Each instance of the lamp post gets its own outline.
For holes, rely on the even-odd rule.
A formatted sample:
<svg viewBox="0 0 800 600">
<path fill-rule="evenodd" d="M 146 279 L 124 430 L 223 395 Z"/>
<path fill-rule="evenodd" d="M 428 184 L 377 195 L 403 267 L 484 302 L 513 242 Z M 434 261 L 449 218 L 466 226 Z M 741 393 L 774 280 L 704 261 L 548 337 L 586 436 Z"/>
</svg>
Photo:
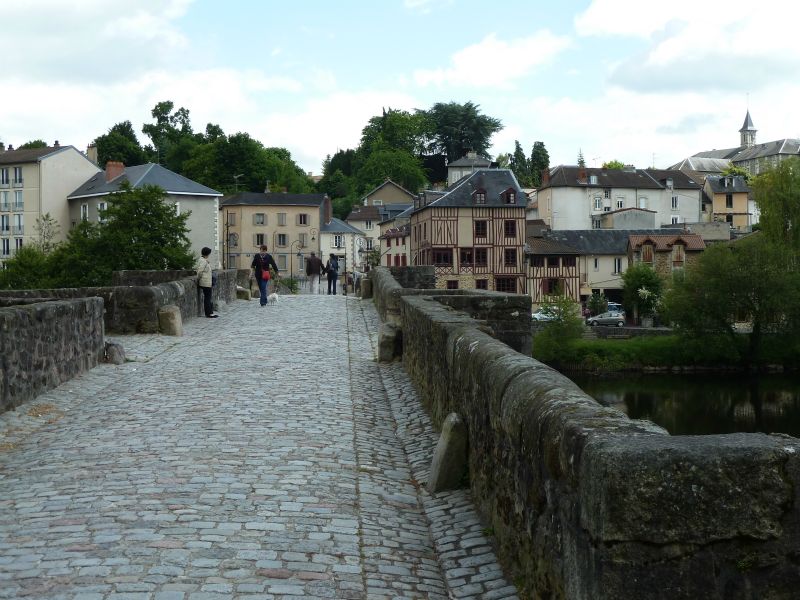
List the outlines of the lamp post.
<svg viewBox="0 0 800 600">
<path fill-rule="evenodd" d="M 297 255 L 298 258 L 302 258 L 302 252 L 300 252 L 300 248 L 302 248 L 302 243 L 299 239 L 291 242 L 290 247 L 289 259 L 290 263 L 290 278 L 294 279 L 293 278 L 293 258 L 292 253 L 294 249 L 296 243 L 298 250 Z"/>
</svg>

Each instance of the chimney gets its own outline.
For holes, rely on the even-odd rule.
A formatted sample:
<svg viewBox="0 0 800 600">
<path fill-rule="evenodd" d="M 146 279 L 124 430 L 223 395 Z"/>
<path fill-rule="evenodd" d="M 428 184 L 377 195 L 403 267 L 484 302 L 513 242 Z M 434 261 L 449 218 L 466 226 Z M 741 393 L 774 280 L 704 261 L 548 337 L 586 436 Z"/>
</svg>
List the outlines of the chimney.
<svg viewBox="0 0 800 600">
<path fill-rule="evenodd" d="M 5 146 L 3 142 L 0 142 L 0 152 L 5 152 Z"/>
<path fill-rule="evenodd" d="M 550 181 L 550 179 L 549 168 L 546 168 L 542 170 L 541 177 L 541 186 L 543 187 L 549 185 Z"/>
<path fill-rule="evenodd" d="M 86 155 L 89 160 L 97 165 L 98 159 L 98 155 L 97 148 L 96 144 L 92 142 L 87 147 Z"/>
<path fill-rule="evenodd" d="M 9 152 L 13 151 L 14 149 L 12 144 L 9 144 L 8 149 Z"/>
<path fill-rule="evenodd" d="M 586 184 L 587 182 L 587 175 L 586 168 L 584 167 L 579 167 L 578 174 L 578 182 L 582 184 Z"/>
<path fill-rule="evenodd" d="M 106 163 L 105 176 L 106 182 L 110 182 L 123 174 L 125 170 L 125 167 L 123 163 L 118 161 L 109 161 Z"/>
<path fill-rule="evenodd" d="M 54 144 L 54 148 L 60 148 L 60 145 L 58 140 L 55 140 Z"/>
</svg>

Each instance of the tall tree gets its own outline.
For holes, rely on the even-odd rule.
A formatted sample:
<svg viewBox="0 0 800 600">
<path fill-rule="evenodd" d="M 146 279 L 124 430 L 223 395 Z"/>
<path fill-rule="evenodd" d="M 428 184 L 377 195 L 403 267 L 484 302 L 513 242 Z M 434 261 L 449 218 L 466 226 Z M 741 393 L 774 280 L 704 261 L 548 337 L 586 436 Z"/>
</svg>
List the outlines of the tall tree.
<svg viewBox="0 0 800 600">
<path fill-rule="evenodd" d="M 364 193 L 384 182 L 387 177 L 391 179 L 408 190 L 414 192 L 420 190 L 427 181 L 419 159 L 402 150 L 385 149 L 374 152 L 369 156 L 357 173 L 358 191 Z"/>
<path fill-rule="evenodd" d="M 47 211 L 45 214 L 38 216 L 34 224 L 34 229 L 36 233 L 35 245 L 43 254 L 49 254 L 56 246 L 55 238 L 60 234 L 60 226 L 56 220 Z"/>
<path fill-rule="evenodd" d="M 95 138 L 94 142 L 97 146 L 98 164 L 102 166 L 109 161 L 119 161 L 129 166 L 140 165 L 147 161 L 146 153 L 140 144 L 130 121 L 123 121 L 112 126 L 106 134 Z"/>
<path fill-rule="evenodd" d="M 784 247 L 792 256 L 797 257 L 800 252 L 800 159 L 794 157 L 783 161 L 773 168 L 757 176 L 752 183 L 756 203 L 759 208 L 761 229 L 772 241 Z"/>
<path fill-rule="evenodd" d="M 543 171 L 549 168 L 549 154 L 545 147 L 544 143 L 540 141 L 536 141 L 533 146 L 530 161 L 530 165 L 532 184 L 535 188 L 541 185 Z"/>
<path fill-rule="evenodd" d="M 408 112 L 389 108 L 388 111 L 384 109 L 381 116 L 372 117 L 362 131 L 361 147 L 369 152 L 381 149 L 396 149 L 403 150 L 412 155 L 417 156 L 423 153 L 426 122 L 424 115 L 419 113 L 412 114 Z"/>
<path fill-rule="evenodd" d="M 532 183 L 530 173 L 530 165 L 519 141 L 515 140 L 515 149 L 510 158 L 510 168 L 514 173 L 519 183 L 523 187 L 530 187 Z"/>
<path fill-rule="evenodd" d="M 582 149 L 579 149 L 579 151 L 577 159 L 577 166 L 584 168 L 586 167 L 586 164 Z"/>
<path fill-rule="evenodd" d="M 141 130 L 151 139 L 155 156 L 154 161 L 176 172 L 181 172 L 183 163 L 188 157 L 191 152 L 190 146 L 196 145 L 200 142 L 195 138 L 190 121 L 189 110 L 182 107 L 174 110 L 174 103 L 170 101 L 163 101 L 156 104 L 151 113 L 156 123 L 144 124 Z"/>
<path fill-rule="evenodd" d="M 502 129 L 502 124 L 500 120 L 480 113 L 479 106 L 471 102 L 461 104 L 454 102 L 447 103 L 436 103 L 428 111 L 417 111 L 426 119 L 429 141 L 426 148 L 428 152 L 445 154 L 450 162 L 464 156 L 468 151 L 472 150 L 482 156 L 488 156 L 488 150 L 491 144 L 491 136 Z"/>
</svg>

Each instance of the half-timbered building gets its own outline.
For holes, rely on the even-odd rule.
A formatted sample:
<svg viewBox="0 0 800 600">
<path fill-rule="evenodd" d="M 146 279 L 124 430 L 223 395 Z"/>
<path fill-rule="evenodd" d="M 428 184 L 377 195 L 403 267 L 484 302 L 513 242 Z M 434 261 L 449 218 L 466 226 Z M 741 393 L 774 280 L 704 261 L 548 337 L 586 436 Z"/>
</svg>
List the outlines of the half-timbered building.
<svg viewBox="0 0 800 600">
<path fill-rule="evenodd" d="M 415 265 L 431 265 L 435 267 L 437 287 L 449 289 L 482 289 L 514 293 L 526 293 L 525 263 L 524 250 L 526 198 L 512 171 L 505 169 L 478 169 L 441 192 L 426 191 L 419 195 L 410 219 L 411 245 L 411 263 Z"/>
</svg>

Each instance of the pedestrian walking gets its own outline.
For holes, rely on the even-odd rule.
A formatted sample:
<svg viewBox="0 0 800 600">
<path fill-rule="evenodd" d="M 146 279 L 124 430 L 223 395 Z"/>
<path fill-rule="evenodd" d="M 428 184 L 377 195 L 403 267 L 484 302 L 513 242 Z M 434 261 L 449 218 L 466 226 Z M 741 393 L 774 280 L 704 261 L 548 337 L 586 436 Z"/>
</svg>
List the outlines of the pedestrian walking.
<svg viewBox="0 0 800 600">
<path fill-rule="evenodd" d="M 203 304 L 205 317 L 210 318 L 216 318 L 220 315 L 213 313 L 212 293 L 212 289 L 214 281 L 213 271 L 208 258 L 212 251 L 207 247 L 201 248 L 201 256 L 196 263 L 195 268 L 198 277 L 197 282 L 203 294 Z"/>
<path fill-rule="evenodd" d="M 310 287 L 310 294 L 319 294 L 319 289 L 321 274 L 324 269 L 324 266 L 320 258 L 316 256 L 315 252 L 311 251 L 310 256 L 306 262 L 306 274 L 309 279 Z"/>
<path fill-rule="evenodd" d="M 326 263 L 325 272 L 327 275 L 328 289 L 327 291 L 328 295 L 336 295 L 336 290 L 339 266 L 337 257 L 332 253 L 330 253 L 330 257 Z"/>
<path fill-rule="evenodd" d="M 260 304 L 262 307 L 267 305 L 268 299 L 268 287 L 271 276 L 270 268 L 275 271 L 276 276 L 279 271 L 273 257 L 267 251 L 267 245 L 261 245 L 259 253 L 254 256 L 251 266 L 254 270 L 254 275 L 259 287 L 260 295 Z"/>
</svg>

